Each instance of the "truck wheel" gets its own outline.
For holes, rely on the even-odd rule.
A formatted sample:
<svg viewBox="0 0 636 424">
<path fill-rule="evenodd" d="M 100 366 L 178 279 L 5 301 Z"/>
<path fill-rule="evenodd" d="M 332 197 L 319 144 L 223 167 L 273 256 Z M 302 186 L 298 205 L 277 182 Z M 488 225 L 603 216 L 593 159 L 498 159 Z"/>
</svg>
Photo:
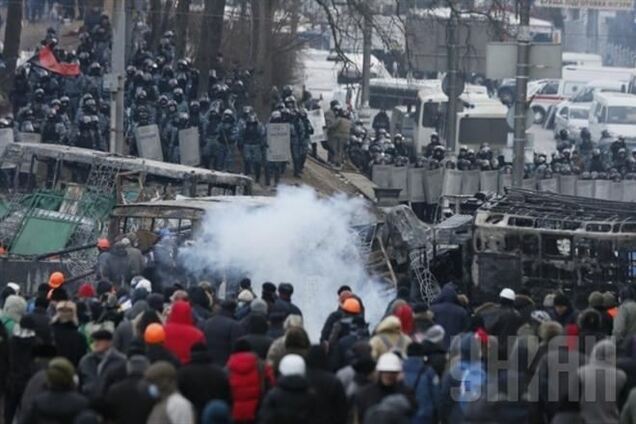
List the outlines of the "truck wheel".
<svg viewBox="0 0 636 424">
<path fill-rule="evenodd" d="M 546 118 L 546 112 L 542 107 L 538 106 L 532 106 L 532 111 L 534 115 L 534 123 L 539 125 L 543 124 Z"/>
</svg>

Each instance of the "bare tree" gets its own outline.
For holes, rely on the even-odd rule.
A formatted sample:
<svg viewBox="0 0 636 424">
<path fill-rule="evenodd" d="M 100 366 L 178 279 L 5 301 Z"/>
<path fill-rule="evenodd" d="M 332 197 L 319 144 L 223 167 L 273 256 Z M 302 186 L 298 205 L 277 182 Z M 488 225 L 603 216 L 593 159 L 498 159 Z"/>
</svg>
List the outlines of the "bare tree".
<svg viewBox="0 0 636 424">
<path fill-rule="evenodd" d="M 196 65 L 200 73 L 200 83 L 199 88 L 201 92 L 206 92 L 208 88 L 208 76 L 209 72 L 212 67 L 214 57 L 219 51 L 221 44 L 223 35 L 224 23 L 225 0 L 205 0 L 202 23 L 201 24 L 200 38 L 197 55 Z"/>
<path fill-rule="evenodd" d="M 6 22 L 3 54 L 6 63 L 6 67 L 3 73 L 2 83 L 3 89 L 7 92 L 13 83 L 13 76 L 16 68 L 17 60 L 19 56 L 22 27 L 23 0 L 8 0 L 7 17 Z"/>
<path fill-rule="evenodd" d="M 259 47 L 257 52 L 256 69 L 257 74 L 256 93 L 256 107 L 262 117 L 269 112 L 270 103 L 270 96 L 272 85 L 272 72 L 273 22 L 274 12 L 277 0 L 258 0 L 259 14 L 258 31 Z"/>
<path fill-rule="evenodd" d="M 160 34 L 163 34 L 168 30 L 170 22 L 170 14 L 171 16 L 174 1 L 172 0 L 165 0 L 164 6 L 161 19 L 161 27 Z"/>
<path fill-rule="evenodd" d="M 178 0 L 176 12 L 176 57 L 183 57 L 186 55 L 186 51 L 188 39 L 188 31 L 190 12 L 190 0 Z"/>
</svg>

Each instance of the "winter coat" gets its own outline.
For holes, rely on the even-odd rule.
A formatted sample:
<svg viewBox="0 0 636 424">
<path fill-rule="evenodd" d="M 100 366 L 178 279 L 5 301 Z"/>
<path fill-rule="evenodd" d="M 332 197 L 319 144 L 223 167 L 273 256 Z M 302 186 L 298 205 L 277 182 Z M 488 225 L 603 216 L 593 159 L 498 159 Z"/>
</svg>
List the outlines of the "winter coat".
<svg viewBox="0 0 636 424">
<path fill-rule="evenodd" d="M 76 368 L 87 349 L 87 343 L 85 337 L 81 334 L 80 334 L 76 325 L 70 322 L 61 323 L 57 322 L 51 325 L 53 335 L 53 339 L 56 346 L 58 355 L 67 358 Z"/>
<path fill-rule="evenodd" d="M 34 374 L 28 382 L 21 399 L 20 408 L 20 422 L 32 408 L 34 400 L 38 395 L 45 392 L 48 388 L 46 373 L 46 364 L 44 364 L 44 368 L 37 371 Z"/>
<path fill-rule="evenodd" d="M 214 399 L 219 399 L 231 404 L 231 393 L 228 378 L 222 369 L 215 365 L 210 364 L 206 354 L 204 358 L 193 357 L 192 362 L 184 366 L 178 370 L 178 384 L 179 390 L 193 405 L 199 417 L 207 403 Z"/>
<path fill-rule="evenodd" d="M 251 352 L 239 352 L 231 355 L 227 364 L 227 368 L 233 401 L 232 416 L 235 421 L 251 421 L 255 420 L 258 410 L 258 408 L 267 388 L 272 382 L 265 367 L 255 354 Z"/>
<path fill-rule="evenodd" d="M 131 375 L 114 384 L 108 389 L 104 399 L 104 411 L 102 411 L 104 417 L 119 424 L 130 424 L 145 423 L 156 401 L 148 394 L 147 386 L 141 376 L 135 376 Z"/>
<path fill-rule="evenodd" d="M 356 342 L 369 339 L 368 325 L 362 316 L 344 316 L 332 326 L 332 334 L 329 340 L 329 350 L 328 354 L 329 364 L 329 369 L 335 371 L 347 365 L 350 358 L 349 353 Z"/>
<path fill-rule="evenodd" d="M 310 367 L 307 371 L 307 380 L 316 393 L 316 401 L 317 405 L 316 412 L 316 418 L 317 422 L 322 423 L 345 424 L 347 419 L 348 413 L 347 400 L 343 386 L 339 379 L 332 373 L 326 370 L 326 365 L 322 368 L 316 368 Z"/>
<path fill-rule="evenodd" d="M 120 367 L 125 366 L 126 362 L 126 356 L 116 350 L 116 349 L 112 348 L 102 353 L 92 352 L 87 354 L 81 359 L 78 368 L 78 373 L 80 378 L 81 388 L 81 392 L 90 399 L 95 399 L 105 395 L 105 377 L 107 373 Z"/>
<path fill-rule="evenodd" d="M 148 424 L 196 424 L 195 412 L 190 402 L 178 392 L 174 392 L 165 399 L 155 405 L 152 410 L 146 422 Z"/>
<path fill-rule="evenodd" d="M 7 380 L 7 391 L 20 398 L 34 372 L 33 353 L 33 348 L 36 343 L 35 331 L 22 329 L 14 334 L 9 343 L 9 366 Z"/>
<path fill-rule="evenodd" d="M 409 357 L 403 362 L 404 384 L 413 391 L 418 405 L 417 410 L 413 418 L 413 423 L 424 424 L 433 424 L 437 422 L 439 406 L 440 386 L 440 379 L 433 367 L 427 365 L 421 357 Z"/>
<path fill-rule="evenodd" d="M 168 318 L 165 325 L 165 329 L 166 337 L 164 347 L 170 351 L 184 364 L 190 362 L 190 353 L 191 347 L 195 344 L 205 342 L 204 334 L 197 328 L 194 325 L 191 306 L 188 302 L 182 301 L 178 301 L 173 304 Z"/>
<path fill-rule="evenodd" d="M 632 389 L 629 393 L 627 400 L 621 412 L 620 419 L 620 424 L 636 424 L 636 389 Z"/>
<path fill-rule="evenodd" d="M 636 335 L 636 301 L 629 299 L 620 305 L 618 309 L 618 315 L 615 317 L 613 325 L 613 330 L 612 334 L 616 339 L 617 346 L 621 346 L 625 340 L 630 340 L 633 335 Z"/>
<path fill-rule="evenodd" d="M 615 367 L 616 353 L 616 348 L 613 342 L 609 340 L 603 340 L 595 345 L 588 364 L 581 367 L 578 372 L 578 376 L 581 386 L 580 412 L 584 422 L 589 423 L 600 423 L 611 424 L 619 422 L 619 411 L 617 405 L 617 399 L 626 381 L 626 374 Z"/>
<path fill-rule="evenodd" d="M 401 331 L 401 324 L 398 318 L 394 316 L 388 316 L 379 323 L 374 333 L 374 336 L 370 339 L 369 344 L 371 345 L 373 358 L 377 360 L 383 353 L 394 351 L 399 351 L 405 356 L 406 350 L 411 341 L 410 337 L 404 335 Z"/>
<path fill-rule="evenodd" d="M 467 407 L 474 401 L 483 396 L 486 383 L 486 373 L 481 362 L 473 357 L 472 353 L 477 348 L 474 344 L 479 343 L 475 337 L 475 333 L 468 333 L 461 336 L 459 340 L 459 356 L 443 376 L 440 391 L 440 417 L 444 417 L 448 423 L 463 423 L 464 422 Z"/>
<path fill-rule="evenodd" d="M 284 300 L 280 298 L 277 298 L 273 305 L 269 310 L 269 314 L 270 316 L 275 314 L 286 317 L 290 315 L 298 315 L 302 316 L 301 310 L 294 304 L 290 301 Z"/>
<path fill-rule="evenodd" d="M 72 423 L 78 414 L 88 408 L 89 403 L 85 397 L 74 391 L 58 391 L 48 390 L 35 397 L 31 408 L 24 417 L 21 424 L 31 424 L 54 423 L 63 424 Z"/>
<path fill-rule="evenodd" d="M 316 416 L 317 401 L 314 392 L 312 391 L 306 378 L 298 375 L 292 375 L 283 377 L 279 379 L 276 386 L 268 393 L 263 402 L 259 422 L 266 424 L 296 424 L 301 423 L 305 424 L 318 423 Z"/>
<path fill-rule="evenodd" d="M 205 337 L 211 357 L 213 363 L 220 365 L 225 365 L 230 355 L 233 345 L 240 335 L 241 328 L 238 322 L 234 320 L 230 313 L 223 310 L 206 321 L 204 328 Z"/>
<path fill-rule="evenodd" d="M 445 329 L 444 348 L 449 349 L 451 338 L 466 330 L 470 324 L 470 318 L 468 313 L 463 307 L 459 305 L 456 292 L 452 285 L 448 284 L 443 287 L 439 296 L 434 301 L 431 309 L 434 314 L 434 319 L 435 323 L 440 325 Z"/>
<path fill-rule="evenodd" d="M 331 335 L 334 324 L 340 320 L 343 317 L 344 313 L 340 308 L 335 311 L 330 313 L 325 322 L 321 331 L 320 343 L 328 341 Z"/>
<path fill-rule="evenodd" d="M 122 243 L 117 243 L 107 252 L 103 253 L 102 264 L 99 274 L 102 278 L 114 283 L 112 284 L 123 285 L 128 284 L 132 278 L 134 276 L 130 265 L 130 261 L 125 247 Z"/>
<path fill-rule="evenodd" d="M 357 415 L 361 423 L 375 424 L 375 420 L 367 421 L 368 416 L 367 413 L 370 409 L 381 402 L 386 397 L 394 395 L 403 395 L 411 397 L 411 391 L 404 384 L 400 382 L 392 386 L 384 386 L 379 382 L 369 385 L 360 390 L 356 399 Z"/>
<path fill-rule="evenodd" d="M 26 301 L 22 297 L 15 295 L 9 295 L 7 298 L 0 314 L 0 321 L 6 329 L 9 339 L 13 334 L 13 329 L 19 322 L 22 316 L 25 314 L 27 305 Z"/>
<path fill-rule="evenodd" d="M 130 272 L 133 276 L 141 275 L 144 270 L 145 266 L 145 259 L 142 252 L 137 248 L 130 246 L 125 248 L 128 259 L 128 268 Z"/>
<path fill-rule="evenodd" d="M 585 363 L 586 358 L 576 350 L 569 350 L 566 345 L 565 341 L 558 343 L 554 340 L 548 345 L 548 350 L 539 361 L 536 372 L 538 376 L 540 411 L 549 419 L 553 418 L 557 411 L 562 400 L 567 399 L 568 393 L 579 393 L 579 387 L 578 368 Z M 558 375 L 554 370 L 554 364 L 560 364 Z"/>
</svg>

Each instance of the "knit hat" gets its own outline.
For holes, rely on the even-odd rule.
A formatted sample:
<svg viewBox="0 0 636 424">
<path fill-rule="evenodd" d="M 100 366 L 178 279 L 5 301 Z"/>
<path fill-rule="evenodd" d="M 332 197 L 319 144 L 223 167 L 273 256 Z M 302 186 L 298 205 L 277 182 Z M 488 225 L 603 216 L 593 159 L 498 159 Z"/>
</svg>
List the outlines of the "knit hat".
<svg viewBox="0 0 636 424">
<path fill-rule="evenodd" d="M 275 293 L 276 291 L 276 287 L 273 283 L 269 282 L 266 282 L 262 284 L 262 292 L 265 293 Z"/>
<path fill-rule="evenodd" d="M 250 304 L 250 308 L 252 312 L 259 313 L 266 315 L 268 311 L 268 307 L 267 303 L 263 300 L 258 298 L 253 300 L 252 300 Z"/>
<path fill-rule="evenodd" d="M 306 367 L 304 359 L 300 355 L 294 354 L 289 354 L 283 357 L 279 365 L 279 373 L 283 376 L 290 376 L 294 375 L 305 376 L 306 372 Z"/>
<path fill-rule="evenodd" d="M 56 357 L 49 362 L 46 372 L 47 381 L 51 389 L 68 389 L 72 388 L 74 384 L 75 370 L 72 364 L 68 359 L 60 357 Z"/>
<path fill-rule="evenodd" d="M 597 291 L 594 291 L 589 295 L 588 299 L 588 303 L 589 307 L 594 308 L 602 307 L 603 305 L 603 296 L 601 292 Z"/>
<path fill-rule="evenodd" d="M 254 296 L 252 292 L 249 290 L 242 290 L 239 294 L 237 298 L 238 301 L 248 303 L 254 300 Z"/>
<path fill-rule="evenodd" d="M 346 285 L 341 285 L 343 286 L 340 286 L 337 292 L 337 293 L 339 297 L 342 292 L 347 291 L 352 292 L 352 290 L 350 286 Z"/>
<path fill-rule="evenodd" d="M 164 298 L 162 294 L 156 293 L 152 293 L 146 298 L 146 302 L 147 302 L 150 308 L 160 313 L 163 312 L 164 306 Z"/>
<path fill-rule="evenodd" d="M 278 288 L 278 292 L 281 293 L 285 294 L 292 295 L 294 291 L 294 288 L 292 284 L 288 283 L 280 283 Z"/>
<path fill-rule="evenodd" d="M 84 283 L 79 287 L 78 292 L 78 298 L 82 299 L 87 298 L 91 298 L 95 297 L 96 293 L 96 292 L 92 284 L 88 283 Z"/>
</svg>

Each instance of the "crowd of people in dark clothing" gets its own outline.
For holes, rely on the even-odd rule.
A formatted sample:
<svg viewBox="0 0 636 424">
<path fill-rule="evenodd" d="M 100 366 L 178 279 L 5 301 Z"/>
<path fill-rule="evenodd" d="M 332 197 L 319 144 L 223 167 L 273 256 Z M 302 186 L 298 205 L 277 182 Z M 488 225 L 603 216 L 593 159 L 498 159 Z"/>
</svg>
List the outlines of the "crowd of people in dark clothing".
<svg viewBox="0 0 636 424">
<path fill-rule="evenodd" d="M 499 423 L 514 420 L 520 423 L 636 423 L 636 294 L 630 286 L 618 292 L 590 292 L 585 310 L 576 311 L 568 295 L 558 292 L 549 294 L 538 304 L 528 294 L 504 288 L 495 302 L 476 305 L 451 282 L 444 285 L 438 297 L 430 305 L 410 300 L 407 291 L 400 289 L 377 324 L 367 322 L 364 300 L 345 284 L 334 294 L 334 310 L 328 316 L 319 335 L 305 332 L 302 308 L 293 303 L 293 295 L 303 284 L 263 282 L 258 296 L 247 277 L 239 282 L 237 294 L 220 300 L 215 283 L 203 281 L 192 285 L 171 284 L 160 289 L 141 275 L 124 284 L 114 284 L 103 277 L 95 284 L 86 282 L 75 288 L 57 271 L 30 296 L 24 296 L 19 284 L 9 283 L 0 294 L 0 391 L 4 400 L 4 422 L 31 423 L 263 423 Z"/>
</svg>

